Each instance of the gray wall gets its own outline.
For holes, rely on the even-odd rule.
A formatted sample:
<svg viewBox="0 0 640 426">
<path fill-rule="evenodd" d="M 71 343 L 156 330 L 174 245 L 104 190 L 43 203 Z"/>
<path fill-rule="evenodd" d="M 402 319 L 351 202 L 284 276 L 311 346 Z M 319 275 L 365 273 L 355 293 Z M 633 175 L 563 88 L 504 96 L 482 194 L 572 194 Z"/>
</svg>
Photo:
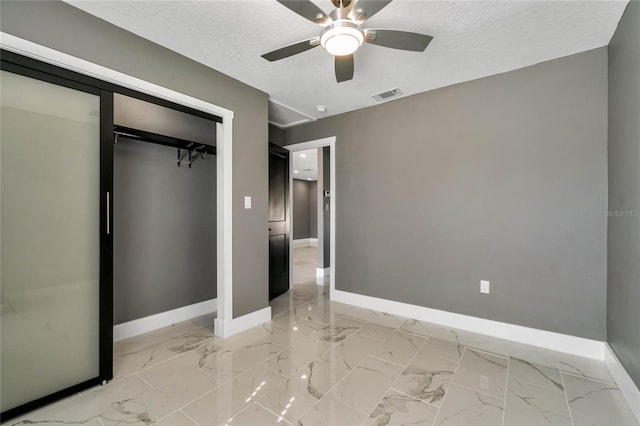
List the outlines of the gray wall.
<svg viewBox="0 0 640 426">
<path fill-rule="evenodd" d="M 268 229 L 266 225 L 268 194 L 268 103 L 266 94 L 225 75 L 59 1 L 14 1 L 2 0 L 0 4 L 0 24 L 2 31 L 69 54 L 207 101 L 234 111 L 233 186 L 233 281 L 233 313 L 235 317 L 266 307 L 268 303 Z M 243 208 L 245 194 L 253 197 L 251 211 Z"/>
<path fill-rule="evenodd" d="M 318 238 L 318 223 L 317 204 L 317 200 L 318 188 L 317 181 L 308 181 L 309 189 L 309 212 L 310 216 L 309 227 L 309 234 L 310 238 Z"/>
<path fill-rule="evenodd" d="M 293 239 L 301 239 L 310 238 L 310 233 L 309 190 L 309 186 L 307 182 L 299 179 L 293 179 Z"/>
<path fill-rule="evenodd" d="M 210 299 L 216 297 L 216 254 L 216 156 L 197 159 L 190 170 L 186 165 L 177 168 L 175 161 L 176 149 L 144 142 L 120 139 L 114 151 L 114 194 L 113 198 L 114 252 L 114 323 L 118 324 Z"/>
<path fill-rule="evenodd" d="M 318 204 L 317 207 L 317 215 L 322 219 L 318 227 L 320 234 L 318 241 L 317 264 L 319 268 L 326 268 L 330 266 L 330 212 L 328 208 L 330 201 L 330 197 L 324 197 L 324 190 L 330 190 L 330 147 L 318 148 L 318 183 L 321 188 L 317 195 Z"/>
<path fill-rule="evenodd" d="M 324 196 L 324 191 L 330 191 L 330 147 L 323 147 L 321 150 L 323 161 L 322 163 L 323 169 L 322 191 L 320 191 L 320 196 L 322 201 L 321 205 L 323 221 L 323 241 L 322 245 L 323 249 L 323 268 L 328 268 L 330 265 L 330 212 L 331 194 L 328 198 Z"/>
<path fill-rule="evenodd" d="M 308 181 L 297 179 L 293 179 L 293 239 L 317 238 L 317 203 L 316 199 L 317 189 L 317 183 L 314 181 Z"/>
<path fill-rule="evenodd" d="M 607 48 L 601 48 L 530 67 L 413 96 L 287 129 L 285 133 L 287 144 L 336 135 L 336 147 L 336 287 L 341 290 L 599 340 L 606 340 L 606 233 L 607 183 Z M 491 280 L 491 295 L 480 294 L 480 279 Z"/>
<path fill-rule="evenodd" d="M 284 130 L 273 125 L 269 124 L 268 129 L 268 134 L 269 142 L 273 143 L 279 146 L 283 146 L 285 141 L 284 138 Z"/>
<path fill-rule="evenodd" d="M 609 45 L 609 199 L 608 240 L 607 336 L 611 346 L 633 380 L 640 388 L 640 301 L 640 108 L 640 2 L 630 2 Z"/>
</svg>

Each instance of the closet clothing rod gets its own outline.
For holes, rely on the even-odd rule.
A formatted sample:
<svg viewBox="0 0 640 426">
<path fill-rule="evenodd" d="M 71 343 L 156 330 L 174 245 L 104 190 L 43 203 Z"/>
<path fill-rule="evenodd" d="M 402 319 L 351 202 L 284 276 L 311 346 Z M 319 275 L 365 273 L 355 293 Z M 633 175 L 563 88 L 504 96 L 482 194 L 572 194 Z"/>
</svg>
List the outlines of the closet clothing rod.
<svg viewBox="0 0 640 426">
<path fill-rule="evenodd" d="M 208 154 L 216 155 L 216 147 L 214 146 L 187 140 L 135 129 L 116 125 L 113 132 L 116 137 L 119 136 L 134 140 L 153 143 L 186 150 L 192 150 L 196 149 L 201 152 L 205 152 Z"/>
</svg>

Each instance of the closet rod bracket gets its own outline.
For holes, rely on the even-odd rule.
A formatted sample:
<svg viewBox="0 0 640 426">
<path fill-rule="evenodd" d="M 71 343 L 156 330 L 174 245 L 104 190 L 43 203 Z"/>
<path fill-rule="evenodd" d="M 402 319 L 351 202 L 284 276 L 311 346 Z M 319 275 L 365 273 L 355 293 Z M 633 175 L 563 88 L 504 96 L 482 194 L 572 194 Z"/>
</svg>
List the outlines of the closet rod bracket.
<svg viewBox="0 0 640 426">
<path fill-rule="evenodd" d="M 189 149 L 185 149 L 181 154 L 181 150 L 179 147 L 177 150 L 177 167 L 181 167 L 181 162 L 185 157 L 188 153 L 190 162 L 191 164 L 191 149 L 190 149 L 193 144 L 190 144 L 186 146 Z M 189 163 L 189 167 L 191 167 L 191 166 Z"/>
<path fill-rule="evenodd" d="M 206 159 L 206 153 L 204 144 L 199 147 L 189 151 L 189 168 L 191 168 L 193 163 L 198 157 L 198 153 L 202 159 Z"/>
</svg>

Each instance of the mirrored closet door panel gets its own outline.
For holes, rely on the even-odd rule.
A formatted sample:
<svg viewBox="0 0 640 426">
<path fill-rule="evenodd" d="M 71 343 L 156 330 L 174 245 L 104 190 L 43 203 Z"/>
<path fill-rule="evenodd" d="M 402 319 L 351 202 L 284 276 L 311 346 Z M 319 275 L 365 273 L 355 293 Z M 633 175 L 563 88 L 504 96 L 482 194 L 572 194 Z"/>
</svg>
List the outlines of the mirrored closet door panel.
<svg viewBox="0 0 640 426">
<path fill-rule="evenodd" d="M 3 413 L 30 402 L 97 378 L 99 374 L 99 311 L 101 208 L 100 181 L 100 92 L 89 93 L 3 70 L 1 76 L 0 189 L 0 297 L 1 304 L 0 367 L 1 409 Z"/>
</svg>

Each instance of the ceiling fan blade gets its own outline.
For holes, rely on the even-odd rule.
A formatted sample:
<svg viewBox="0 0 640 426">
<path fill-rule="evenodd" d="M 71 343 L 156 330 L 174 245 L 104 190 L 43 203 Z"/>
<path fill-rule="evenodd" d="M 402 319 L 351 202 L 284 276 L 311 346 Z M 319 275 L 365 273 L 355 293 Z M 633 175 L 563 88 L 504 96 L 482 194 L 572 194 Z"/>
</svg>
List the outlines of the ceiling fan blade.
<svg viewBox="0 0 640 426">
<path fill-rule="evenodd" d="M 290 45 L 262 55 L 263 58 L 271 62 L 283 59 L 306 51 L 318 46 L 319 45 L 318 38 L 314 36 L 314 38 L 306 40 Z"/>
<path fill-rule="evenodd" d="M 349 17 L 353 20 L 361 23 L 365 21 L 370 18 L 381 10 L 389 4 L 393 0 L 358 0 L 356 4 L 352 8 L 350 12 Z"/>
<path fill-rule="evenodd" d="M 276 0 L 281 4 L 299 15 L 317 24 L 323 25 L 330 20 L 329 16 L 325 14 L 322 10 L 309 0 Z"/>
<path fill-rule="evenodd" d="M 354 59 L 353 55 L 347 55 L 343 56 L 335 56 L 335 69 L 336 79 L 338 83 L 349 80 L 353 79 L 354 69 Z"/>
<path fill-rule="evenodd" d="M 396 49 L 421 52 L 424 51 L 433 38 L 430 36 L 422 34 L 396 30 L 374 29 L 365 30 L 366 42 L 376 45 Z"/>
</svg>

